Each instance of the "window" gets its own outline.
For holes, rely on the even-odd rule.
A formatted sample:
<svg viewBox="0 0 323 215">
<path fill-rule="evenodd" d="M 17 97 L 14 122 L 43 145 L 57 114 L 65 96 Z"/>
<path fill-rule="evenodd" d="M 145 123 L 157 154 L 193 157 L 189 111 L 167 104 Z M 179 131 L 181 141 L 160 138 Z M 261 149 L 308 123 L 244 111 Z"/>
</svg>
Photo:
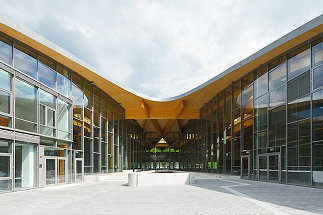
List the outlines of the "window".
<svg viewBox="0 0 323 215">
<path fill-rule="evenodd" d="M 291 122 L 300 120 L 305 119 L 310 117 L 310 95 L 308 95 L 304 97 L 293 101 L 289 103 L 288 104 L 288 122 Z"/>
<path fill-rule="evenodd" d="M 37 91 L 35 87 L 17 78 L 15 80 L 15 114 L 16 118 L 15 120 L 16 128 L 28 131 L 35 132 L 36 130 L 36 106 L 37 102 L 36 97 L 36 91 Z"/>
<path fill-rule="evenodd" d="M 265 94 L 254 101 L 254 107 L 255 117 L 254 115 L 255 121 L 255 131 L 259 131 L 263 130 L 267 128 L 267 118 L 268 94 Z"/>
<path fill-rule="evenodd" d="M 55 133 L 56 121 L 56 97 L 42 90 L 40 90 L 40 97 L 39 95 L 40 101 L 39 113 L 40 133 L 42 134 L 50 136 L 55 136 L 56 132 Z"/>
<path fill-rule="evenodd" d="M 57 74 L 57 91 L 63 95 L 67 97 L 70 97 L 70 91 L 71 83 L 69 79 L 68 78 L 68 72 L 67 75 L 66 73 L 67 77 L 60 73 L 60 72 L 58 73 Z M 62 68 L 60 67 L 58 67 L 58 72 L 59 71 L 61 70 L 59 68 Z"/>
<path fill-rule="evenodd" d="M 5 39 L 0 37 L 0 61 L 1 61 L 9 65 L 12 65 L 12 49 L 11 42 L 9 42 L 9 41 Z"/>
<path fill-rule="evenodd" d="M 274 91 L 273 90 L 270 94 L 270 105 L 271 109 L 273 107 L 280 106 L 284 104 L 285 104 L 286 88 L 286 86 L 283 86 L 279 88 Z"/>
<path fill-rule="evenodd" d="M 67 103 L 59 99 L 58 100 L 57 118 L 58 120 L 58 137 L 64 139 L 70 139 L 70 130 L 71 126 L 70 113 L 70 105 Z"/>
<path fill-rule="evenodd" d="M 54 89 L 56 89 L 56 76 L 55 67 L 56 67 L 54 63 L 50 61 L 45 58 L 41 57 L 39 57 L 38 72 L 39 72 L 38 76 L 38 80 L 42 83 Z"/>
<path fill-rule="evenodd" d="M 269 89 L 270 91 L 282 85 L 286 82 L 286 58 L 284 57 L 282 57 L 273 62 L 269 64 Z"/>
<path fill-rule="evenodd" d="M 310 69 L 310 50 L 309 45 L 307 45 L 295 51 L 288 54 L 288 80 L 289 80 Z"/>
<path fill-rule="evenodd" d="M 313 89 L 316 89 L 323 86 L 323 66 L 321 66 L 313 70 Z"/>
<path fill-rule="evenodd" d="M 281 106 L 276 108 L 269 111 L 269 147 L 285 145 L 286 136 L 285 131 L 286 133 L 286 110 L 285 106 Z"/>
<path fill-rule="evenodd" d="M 254 98 L 256 98 L 262 95 L 268 91 L 268 78 L 267 67 L 264 67 L 260 69 L 255 73 L 254 90 Z"/>
<path fill-rule="evenodd" d="M 17 45 L 15 45 L 14 48 L 14 67 L 26 74 L 35 79 L 37 79 L 37 59 L 36 54 L 29 50 L 21 46 Z"/>
<path fill-rule="evenodd" d="M 319 40 L 318 40 L 314 42 L 313 41 L 312 54 L 312 62 L 313 66 L 315 66 L 321 64 L 323 61 L 323 38 Z"/>
<path fill-rule="evenodd" d="M 11 102 L 11 81 L 12 75 L 1 69 L 0 70 L 0 126 L 11 127 Z"/>
<path fill-rule="evenodd" d="M 313 128 L 312 135 L 313 135 L 312 140 L 314 141 L 323 140 L 323 98 L 323 90 L 313 93 L 312 104 L 312 119 L 313 125 L 312 123 Z"/>
<path fill-rule="evenodd" d="M 242 102 L 243 114 L 243 118 L 246 119 L 252 116 L 253 108 L 253 87 L 252 85 L 247 88 L 248 89 L 243 90 L 242 97 Z"/>
</svg>

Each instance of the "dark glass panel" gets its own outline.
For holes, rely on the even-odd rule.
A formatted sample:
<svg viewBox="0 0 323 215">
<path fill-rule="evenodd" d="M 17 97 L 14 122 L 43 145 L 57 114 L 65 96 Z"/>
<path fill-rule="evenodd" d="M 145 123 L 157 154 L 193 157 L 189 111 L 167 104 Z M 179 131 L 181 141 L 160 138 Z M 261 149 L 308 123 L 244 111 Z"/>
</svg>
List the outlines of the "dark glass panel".
<svg viewBox="0 0 323 215">
<path fill-rule="evenodd" d="M 322 140 L 323 140 L 323 98 L 323 90 L 313 93 L 312 104 L 312 113 L 313 131 L 313 141 Z"/>
<path fill-rule="evenodd" d="M 308 70 L 310 67 L 310 49 L 309 45 L 306 45 L 299 49 L 288 54 L 288 80 L 289 80 Z"/>
<path fill-rule="evenodd" d="M 83 88 L 83 79 L 75 74 L 73 72 L 72 74 L 72 83 L 80 89 L 82 90 Z"/>
<path fill-rule="evenodd" d="M 225 120 L 226 126 L 224 127 L 231 127 L 231 113 L 232 115 L 231 108 L 231 100 L 230 100 L 226 102 L 225 105 Z"/>
<path fill-rule="evenodd" d="M 91 140 L 87 138 L 84 138 L 84 166 L 90 166 L 91 164 L 91 160 L 90 162 L 91 156 Z"/>
<path fill-rule="evenodd" d="M 249 75 L 242 80 L 242 88 L 243 90 L 247 88 L 251 85 L 252 85 L 253 81 L 253 74 L 251 74 Z"/>
<path fill-rule="evenodd" d="M 2 140 L 0 140 L 0 153 L 11 153 L 12 151 L 12 146 L 10 141 Z"/>
<path fill-rule="evenodd" d="M 100 101 L 100 90 L 96 87 L 92 88 L 94 89 L 93 92 L 94 98 L 96 101 Z"/>
<path fill-rule="evenodd" d="M 310 117 L 310 95 L 301 98 L 289 103 L 287 113 L 288 111 L 288 122 L 291 122 L 304 119 Z"/>
<path fill-rule="evenodd" d="M 100 103 L 96 101 L 94 101 L 94 113 L 93 111 L 94 115 L 93 113 L 94 117 L 94 125 L 97 126 L 101 126 L 99 125 L 100 113 Z"/>
<path fill-rule="evenodd" d="M 242 101 L 243 115 L 243 119 L 246 119 L 252 117 L 253 111 L 253 86 L 250 86 L 250 87 L 244 90 L 243 89 L 242 97 Z"/>
<path fill-rule="evenodd" d="M 267 118 L 268 100 L 268 94 L 267 94 L 260 97 L 254 101 L 254 111 L 255 117 L 254 115 L 255 121 L 255 131 L 258 131 L 263 130 L 267 128 Z"/>
<path fill-rule="evenodd" d="M 232 97 L 232 91 L 230 87 L 226 90 L 226 95 L 225 93 L 226 97 L 226 103 L 229 99 L 230 101 Z"/>
<path fill-rule="evenodd" d="M 262 95 L 268 91 L 268 78 L 267 67 L 262 67 L 262 68 L 256 71 L 255 73 L 254 90 L 254 97 L 256 98 Z"/>
<path fill-rule="evenodd" d="M 14 67 L 26 74 L 35 79 L 37 79 L 37 58 L 35 53 L 23 47 L 16 44 L 15 43 L 14 54 Z"/>
<path fill-rule="evenodd" d="M 263 149 L 267 148 L 267 130 L 261 132 L 259 132 L 255 134 L 255 147 L 258 149 Z"/>
<path fill-rule="evenodd" d="M 323 142 L 313 142 L 312 145 L 312 162 L 313 180 L 313 186 L 315 186 L 323 188 L 323 180 L 322 176 L 323 168 Z"/>
<path fill-rule="evenodd" d="M 323 66 L 321 66 L 313 70 L 313 89 L 316 89 L 323 86 Z"/>
<path fill-rule="evenodd" d="M 313 66 L 315 66 L 321 64 L 323 61 L 323 38 L 318 40 L 314 42 L 313 41 L 312 54 L 312 62 Z"/>
<path fill-rule="evenodd" d="M 270 98 L 270 108 L 283 105 L 285 104 L 286 92 L 286 87 L 285 85 L 271 92 L 270 95 L 269 100 Z"/>
<path fill-rule="evenodd" d="M 281 106 L 281 107 L 276 108 L 269 111 L 269 147 L 285 145 L 286 131 L 286 110 L 285 106 Z"/>
<path fill-rule="evenodd" d="M 73 149 L 80 150 L 82 150 L 82 138 L 81 140 L 82 136 L 81 137 L 82 129 L 82 122 L 78 120 L 74 119 L 73 122 Z"/>
<path fill-rule="evenodd" d="M 244 134 L 243 133 L 244 141 L 244 148 L 242 149 L 247 150 L 251 150 L 253 147 L 253 120 L 252 118 L 243 122 L 244 128 L 243 132 Z"/>
<path fill-rule="evenodd" d="M 90 137 L 91 131 L 91 124 L 92 116 L 92 112 L 87 109 L 84 108 L 84 135 L 88 137 Z"/>
<path fill-rule="evenodd" d="M 241 107 L 241 83 L 239 82 L 233 85 L 233 108 L 234 110 Z"/>
<path fill-rule="evenodd" d="M 107 105 L 106 96 L 103 96 L 101 102 L 101 116 L 105 118 L 107 118 Z"/>
<path fill-rule="evenodd" d="M 12 65 L 12 49 L 11 42 L 1 37 L 0 38 L 0 61 L 1 61 L 9 65 Z"/>
<path fill-rule="evenodd" d="M 106 141 L 106 126 L 107 120 L 105 118 L 101 118 L 101 135 L 102 141 Z"/>
<path fill-rule="evenodd" d="M 224 103 L 223 98 L 223 93 L 219 94 L 221 95 L 218 95 L 218 117 L 222 117 L 223 115 L 223 107 Z"/>
<path fill-rule="evenodd" d="M 234 131 L 234 137 L 238 137 L 240 136 L 241 124 L 241 120 L 240 109 L 238 109 L 234 111 L 233 114 Z"/>
</svg>

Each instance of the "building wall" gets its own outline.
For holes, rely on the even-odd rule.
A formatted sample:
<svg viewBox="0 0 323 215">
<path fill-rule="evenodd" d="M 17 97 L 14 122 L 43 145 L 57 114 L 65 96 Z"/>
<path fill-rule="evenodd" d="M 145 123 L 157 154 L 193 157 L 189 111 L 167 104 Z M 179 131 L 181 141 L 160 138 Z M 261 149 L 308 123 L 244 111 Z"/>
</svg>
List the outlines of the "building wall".
<svg viewBox="0 0 323 215">
<path fill-rule="evenodd" d="M 323 187 L 323 138 L 322 134 L 323 128 L 323 77 L 323 40 L 322 35 L 295 47 L 286 53 L 276 57 L 243 77 L 239 77 L 201 108 L 201 119 L 192 121 L 183 129 L 180 164 L 181 169 L 192 169 L 229 174 L 240 175 L 245 178 L 301 185 Z"/>
</svg>

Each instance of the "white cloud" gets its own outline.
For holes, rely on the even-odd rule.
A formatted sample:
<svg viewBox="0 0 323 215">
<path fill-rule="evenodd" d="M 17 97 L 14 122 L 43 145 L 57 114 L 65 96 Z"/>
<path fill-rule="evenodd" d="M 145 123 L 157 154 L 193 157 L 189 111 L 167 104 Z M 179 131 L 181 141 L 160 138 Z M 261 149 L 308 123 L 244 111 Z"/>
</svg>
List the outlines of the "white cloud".
<svg viewBox="0 0 323 215">
<path fill-rule="evenodd" d="M 39 1 L 8 0 L 0 2 L 1 12 L 35 31 L 96 67 L 104 74 L 141 93 L 155 97 L 171 97 L 185 92 L 208 80 L 216 75 L 302 24 L 321 14 L 323 6 L 319 0 L 310 2 L 298 0 L 281 1 L 277 0 L 269 1 L 222 1 L 208 0 L 200 1 L 196 0 L 156 1 L 145 0 L 141 1 L 121 1 L 115 0 L 103 1 Z"/>
</svg>

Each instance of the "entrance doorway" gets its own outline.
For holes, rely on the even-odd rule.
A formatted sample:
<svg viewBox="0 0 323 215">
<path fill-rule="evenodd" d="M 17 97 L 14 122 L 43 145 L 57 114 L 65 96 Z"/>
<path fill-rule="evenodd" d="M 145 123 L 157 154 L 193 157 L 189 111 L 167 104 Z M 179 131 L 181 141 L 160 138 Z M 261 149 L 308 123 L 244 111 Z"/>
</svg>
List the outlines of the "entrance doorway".
<svg viewBox="0 0 323 215">
<path fill-rule="evenodd" d="M 281 180 L 281 171 L 280 158 L 280 154 L 278 153 L 270 153 L 268 154 L 260 154 L 258 157 L 259 168 L 258 175 L 259 180 L 275 182 L 280 182 Z"/>
<path fill-rule="evenodd" d="M 45 160 L 45 168 L 46 172 L 45 177 L 46 177 L 45 182 L 46 180 L 46 186 L 50 185 L 54 185 L 66 183 L 66 177 L 67 177 L 66 173 L 67 165 L 66 158 L 56 157 L 46 157 Z"/>
<path fill-rule="evenodd" d="M 12 159 L 11 150 L 10 153 L 0 153 L 0 192 L 12 191 L 12 179 L 13 175 L 12 170 Z M 10 145 L 9 147 L 11 147 Z"/>
<path fill-rule="evenodd" d="M 244 179 L 251 179 L 251 169 L 250 171 L 251 167 L 250 160 L 250 155 L 242 155 L 241 158 L 241 178 Z"/>
</svg>

